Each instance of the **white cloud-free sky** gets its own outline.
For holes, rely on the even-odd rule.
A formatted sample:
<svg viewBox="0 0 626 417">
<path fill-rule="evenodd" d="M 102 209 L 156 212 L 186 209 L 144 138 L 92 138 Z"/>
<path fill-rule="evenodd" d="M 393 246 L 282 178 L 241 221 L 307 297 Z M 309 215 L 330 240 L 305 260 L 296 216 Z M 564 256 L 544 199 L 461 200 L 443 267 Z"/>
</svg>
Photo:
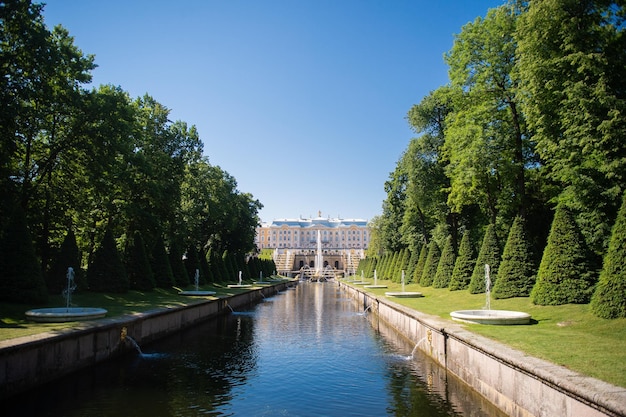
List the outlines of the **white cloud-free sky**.
<svg viewBox="0 0 626 417">
<path fill-rule="evenodd" d="M 67 28 L 84 54 L 94 54 L 97 67 L 93 72 L 93 85 L 118 84 L 134 98 L 147 93 L 171 110 L 170 118 L 196 125 L 211 165 L 218 165 L 237 180 L 239 191 L 250 193 L 264 205 L 259 217 L 264 221 L 288 217 L 315 217 L 320 210 L 323 216 L 370 219 L 381 214 L 385 182 L 414 134 L 405 120 L 406 112 L 429 92 L 447 83 L 447 69 L 443 59 L 463 25 L 487 13 L 488 9 L 503 4 L 504 0 L 261 0 L 45 0 L 44 18 L 49 28 L 59 24 Z"/>
</svg>

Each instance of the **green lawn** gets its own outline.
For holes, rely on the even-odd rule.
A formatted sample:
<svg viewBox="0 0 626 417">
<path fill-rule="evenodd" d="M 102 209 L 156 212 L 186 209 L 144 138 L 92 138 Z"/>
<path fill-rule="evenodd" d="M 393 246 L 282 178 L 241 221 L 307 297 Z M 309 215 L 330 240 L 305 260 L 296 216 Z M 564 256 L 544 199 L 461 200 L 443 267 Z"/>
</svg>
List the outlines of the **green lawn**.
<svg viewBox="0 0 626 417">
<path fill-rule="evenodd" d="M 225 297 L 246 291 L 244 289 L 231 289 L 225 285 L 211 285 L 201 286 L 199 290 L 216 291 L 215 297 L 191 297 L 178 295 L 180 289 L 176 288 L 166 289 L 156 289 L 150 292 L 129 291 L 123 294 L 109 294 L 86 292 L 73 294 L 72 301 L 72 306 L 105 308 L 108 312 L 107 317 L 117 316 L 150 310 L 161 307 L 172 307 L 188 305 L 219 297 Z M 65 299 L 59 295 L 51 296 L 49 302 L 44 306 L 40 305 L 36 306 L 7 303 L 0 303 L 0 341 L 49 331 L 54 331 L 75 326 L 76 322 L 62 323 L 36 323 L 26 320 L 25 313 L 28 309 L 47 307 L 62 307 L 66 305 Z"/>
<path fill-rule="evenodd" d="M 618 319 L 610 320 L 598 318 L 591 313 L 589 305 L 538 306 L 533 304 L 529 298 L 513 298 L 502 300 L 491 300 L 491 309 L 522 311 L 531 314 L 533 321 L 532 325 L 504 326 L 495 326 L 475 324 L 464 324 L 468 330 L 499 341 L 531 355 L 622 387 L 626 387 L 626 319 Z M 485 294 L 471 294 L 467 291 L 450 291 L 446 289 L 437 289 L 412 284 L 405 287 L 405 291 L 419 291 L 425 296 L 421 298 L 394 298 L 393 301 L 419 311 L 450 320 L 450 311 L 469 309 L 481 309 L 486 303 Z M 385 291 L 401 291 L 401 285 L 387 281 L 378 280 L 381 284 L 388 285 L 388 289 L 365 289 L 369 292 L 384 297 Z"/>
<path fill-rule="evenodd" d="M 532 325 L 510 326 L 466 325 L 469 330 L 501 342 L 535 356 L 622 387 L 626 387 L 626 319 L 607 320 L 595 317 L 589 310 L 589 305 L 537 306 L 532 304 L 528 298 L 516 298 L 504 300 L 491 300 L 491 309 L 523 311 L 531 314 L 534 321 Z M 108 309 L 108 316 L 122 315 L 167 306 L 181 306 L 199 302 L 199 298 L 179 296 L 178 289 L 158 290 L 144 293 L 133 291 L 123 294 L 78 293 L 73 295 L 73 305 Z M 467 291 L 452 291 L 413 284 L 405 286 L 407 291 L 419 291 L 425 295 L 421 298 L 397 298 L 393 301 L 420 311 L 450 320 L 450 311 L 482 308 L 486 302 L 484 294 L 471 294 Z M 71 327 L 76 323 L 32 323 L 25 319 L 24 312 L 34 306 L 0 303 L 0 340 Z M 230 289 L 225 286 L 202 286 L 202 290 L 216 291 L 216 297 L 226 297 L 246 290 Z M 401 284 L 380 280 L 388 289 L 367 290 L 383 298 L 386 291 L 401 291 Z M 51 298 L 48 307 L 65 306 L 65 300 L 59 296 Z"/>
</svg>

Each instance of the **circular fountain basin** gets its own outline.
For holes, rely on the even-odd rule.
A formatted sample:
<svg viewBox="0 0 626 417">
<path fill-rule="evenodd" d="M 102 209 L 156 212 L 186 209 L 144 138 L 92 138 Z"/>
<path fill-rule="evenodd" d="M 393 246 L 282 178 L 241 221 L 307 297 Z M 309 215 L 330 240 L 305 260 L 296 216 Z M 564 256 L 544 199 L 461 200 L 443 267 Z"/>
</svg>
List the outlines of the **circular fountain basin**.
<svg viewBox="0 0 626 417">
<path fill-rule="evenodd" d="M 401 291 L 397 292 L 385 292 L 385 295 L 389 297 L 404 298 L 414 298 L 423 297 L 423 294 L 420 292 L 410 292 Z"/>
<path fill-rule="evenodd" d="M 252 287 L 252 285 L 248 284 L 230 284 L 229 283 L 228 288 L 248 288 Z"/>
<path fill-rule="evenodd" d="M 378 289 L 387 288 L 387 285 L 379 285 L 373 284 L 375 285 L 365 285 L 364 288 L 371 289 Z"/>
<path fill-rule="evenodd" d="M 352 281 L 354 282 L 350 282 L 354 285 L 362 285 L 369 284 L 369 282 L 365 281 Z"/>
<path fill-rule="evenodd" d="M 29 310 L 25 313 L 28 319 L 37 322 L 47 322 L 51 323 L 58 322 L 63 322 L 87 320 L 95 319 L 104 317 L 107 313 L 107 309 L 84 307 L 59 307 L 55 308 L 45 308 Z"/>
<path fill-rule="evenodd" d="M 185 291 L 181 291 L 180 290 L 179 295 L 190 296 L 211 296 L 216 294 L 217 293 L 213 291 L 195 290 L 187 290 Z"/>
<path fill-rule="evenodd" d="M 531 314 L 516 311 L 500 310 L 462 310 L 460 311 L 454 311 L 450 313 L 453 319 L 459 321 L 471 323 L 498 325 L 530 324 Z"/>
</svg>

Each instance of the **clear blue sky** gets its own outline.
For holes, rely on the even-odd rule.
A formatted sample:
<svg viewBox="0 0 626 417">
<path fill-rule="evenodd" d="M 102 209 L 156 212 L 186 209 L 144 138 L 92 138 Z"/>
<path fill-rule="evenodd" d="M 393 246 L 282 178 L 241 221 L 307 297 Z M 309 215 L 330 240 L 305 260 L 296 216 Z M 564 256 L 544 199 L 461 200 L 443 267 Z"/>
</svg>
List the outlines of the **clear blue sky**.
<svg viewBox="0 0 626 417">
<path fill-rule="evenodd" d="M 237 180 L 239 191 L 250 193 L 264 205 L 259 215 L 264 222 L 283 217 L 316 216 L 319 209 L 323 216 L 370 219 L 383 211 L 384 184 L 414 134 L 404 119 L 408 110 L 431 91 L 447 83 L 447 70 L 442 55 L 451 48 L 454 36 L 468 22 L 486 14 L 488 9 L 503 4 L 505 0 L 178 0 L 47 0 L 44 15 L 47 26 L 64 25 L 75 39 L 75 44 L 86 54 L 94 54 L 97 67 L 93 72 L 93 83 L 119 85 L 134 98 L 147 93 L 171 110 L 170 120 L 182 120 L 197 127 L 210 163 L 221 167 Z"/>
</svg>

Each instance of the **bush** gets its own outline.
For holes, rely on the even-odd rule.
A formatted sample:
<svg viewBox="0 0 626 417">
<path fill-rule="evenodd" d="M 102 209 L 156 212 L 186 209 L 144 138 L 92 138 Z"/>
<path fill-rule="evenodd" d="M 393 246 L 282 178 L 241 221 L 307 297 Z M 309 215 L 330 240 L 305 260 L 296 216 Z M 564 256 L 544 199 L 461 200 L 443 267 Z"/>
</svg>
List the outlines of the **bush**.
<svg viewBox="0 0 626 417">
<path fill-rule="evenodd" d="M 47 300 L 48 295 L 39 260 L 36 256 L 34 247 L 23 210 L 17 208 L 13 213 L 2 236 L 0 243 L 0 252 L 2 256 L 0 260 L 0 300 L 10 302 L 30 304 L 44 304 Z"/>
<path fill-rule="evenodd" d="M 135 231 L 131 240 L 129 240 L 126 248 L 125 261 L 126 269 L 128 276 L 130 288 L 141 291 L 149 291 L 153 290 L 155 286 L 155 282 L 146 251 L 144 242 L 140 231 Z"/>
<path fill-rule="evenodd" d="M 449 290 L 463 290 L 468 288 L 476 262 L 475 255 L 472 244 L 470 231 L 469 230 L 464 233 L 460 243 L 458 256 L 456 259 L 452 275 L 449 286 Z"/>
<path fill-rule="evenodd" d="M 437 269 L 441 253 L 439 247 L 433 238 L 428 246 L 428 254 L 424 265 L 424 269 L 422 275 L 420 279 L 419 284 L 424 287 L 431 286 L 437 271 Z"/>
<path fill-rule="evenodd" d="M 533 256 L 530 244 L 525 233 L 525 223 L 521 217 L 517 216 L 512 225 L 503 252 L 502 259 L 497 272 L 497 281 L 493 287 L 492 294 L 496 299 L 519 297 L 525 297 L 529 296 L 535 282 L 536 276 L 536 267 L 533 261 Z"/>
<path fill-rule="evenodd" d="M 496 283 L 498 270 L 500 259 L 500 248 L 494 225 L 490 224 L 487 228 L 485 234 L 472 275 L 469 286 L 470 293 L 474 294 L 483 293 L 486 291 L 485 278 L 485 264 L 490 265 L 490 278 L 492 285 Z"/>
<path fill-rule="evenodd" d="M 87 272 L 87 281 L 91 290 L 97 292 L 104 292 L 123 293 L 128 291 L 129 287 L 128 277 L 115 243 L 111 230 L 107 229 L 100 246 L 94 253 Z"/>
<path fill-rule="evenodd" d="M 594 275 L 590 269 L 590 253 L 571 212 L 564 204 L 558 204 L 546 246 L 543 253 L 535 285 L 531 292 L 531 299 L 533 303 L 540 305 L 560 305 L 570 303 L 587 303 L 590 299 L 594 283 Z"/>
<path fill-rule="evenodd" d="M 58 252 L 55 257 L 51 267 L 46 277 L 47 290 L 51 294 L 61 294 L 67 287 L 67 272 L 69 267 L 72 267 L 75 273 L 74 278 L 76 284 L 80 287 L 85 288 L 86 286 L 81 268 L 81 256 L 76 241 L 75 234 L 70 230 L 65 237 Z"/>
<path fill-rule="evenodd" d="M 456 257 L 454 247 L 452 243 L 452 237 L 448 236 L 442 252 L 440 260 L 438 264 L 437 271 L 433 283 L 433 288 L 448 288 L 454 268 Z"/>
<path fill-rule="evenodd" d="M 427 256 L 428 252 L 428 245 L 423 244 L 421 248 L 417 263 L 414 269 L 412 279 L 409 281 L 412 282 L 419 283 L 421 279 L 426 261 Z"/>
<path fill-rule="evenodd" d="M 185 268 L 183 261 L 183 254 L 178 244 L 174 240 L 170 245 L 169 257 L 169 261 L 176 285 L 183 287 L 188 286 L 190 283 L 189 277 Z"/>
<path fill-rule="evenodd" d="M 163 238 L 159 237 L 151 252 L 150 263 L 156 286 L 160 288 L 171 288 L 175 283 L 168 255 L 166 251 Z"/>
<path fill-rule="evenodd" d="M 605 256 L 602 269 L 597 287 L 591 300 L 591 307 L 594 314 L 603 318 L 622 318 L 626 317 L 626 207 L 626 192 L 623 201 L 612 230 L 611 238 L 606 256 Z"/>
</svg>

